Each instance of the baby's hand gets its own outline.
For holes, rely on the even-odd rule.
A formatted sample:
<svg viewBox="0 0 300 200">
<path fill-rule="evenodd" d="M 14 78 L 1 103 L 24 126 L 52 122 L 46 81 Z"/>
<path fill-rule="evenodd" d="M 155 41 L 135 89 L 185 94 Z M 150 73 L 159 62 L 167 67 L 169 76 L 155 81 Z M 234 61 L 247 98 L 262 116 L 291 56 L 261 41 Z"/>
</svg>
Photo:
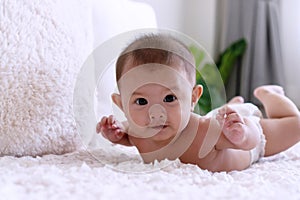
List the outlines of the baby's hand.
<svg viewBox="0 0 300 200">
<path fill-rule="evenodd" d="M 125 129 L 122 123 L 116 120 L 114 116 L 112 115 L 108 116 L 110 117 L 103 117 L 99 123 L 97 124 L 96 129 L 97 133 L 99 133 L 101 132 L 104 137 L 110 141 L 114 143 L 119 143 L 123 138 L 126 134 Z"/>
<path fill-rule="evenodd" d="M 228 105 L 226 105 L 219 109 L 217 116 L 217 119 L 222 127 L 222 130 L 226 138 L 231 142 L 236 145 L 242 145 L 246 137 L 246 129 L 247 127 L 243 118 L 239 113 Z"/>
</svg>

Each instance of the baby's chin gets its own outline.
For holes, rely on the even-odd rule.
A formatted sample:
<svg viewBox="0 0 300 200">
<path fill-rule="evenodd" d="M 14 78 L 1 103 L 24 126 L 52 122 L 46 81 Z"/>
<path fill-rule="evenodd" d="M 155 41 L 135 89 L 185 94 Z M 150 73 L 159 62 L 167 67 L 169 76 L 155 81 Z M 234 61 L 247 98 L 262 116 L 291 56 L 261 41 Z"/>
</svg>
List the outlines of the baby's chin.
<svg viewBox="0 0 300 200">
<path fill-rule="evenodd" d="M 149 138 L 151 140 L 154 142 L 159 144 L 159 143 L 167 145 L 173 141 L 176 136 L 177 131 L 172 131 L 170 127 L 166 127 L 162 129 L 156 133 L 156 134 Z"/>
</svg>

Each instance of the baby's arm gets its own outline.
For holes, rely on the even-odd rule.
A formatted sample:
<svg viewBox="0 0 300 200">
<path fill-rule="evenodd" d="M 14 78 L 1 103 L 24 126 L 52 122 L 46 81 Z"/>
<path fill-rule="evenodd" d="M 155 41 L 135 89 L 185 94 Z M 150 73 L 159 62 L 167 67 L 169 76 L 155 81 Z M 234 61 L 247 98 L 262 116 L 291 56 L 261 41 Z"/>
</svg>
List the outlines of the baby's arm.
<svg viewBox="0 0 300 200">
<path fill-rule="evenodd" d="M 129 146 L 133 146 L 132 145 L 129 140 L 127 132 L 127 124 L 126 122 L 122 123 L 116 120 L 114 116 L 112 115 L 108 116 L 110 117 L 103 117 L 96 127 L 96 132 L 98 133 L 102 132 L 101 133 L 103 136 L 104 137 L 113 143 Z"/>
<path fill-rule="evenodd" d="M 249 116 L 243 116 L 239 113 L 237 109 L 235 109 L 228 104 L 220 109 L 217 115 L 217 119 L 222 127 L 222 132 L 225 137 L 220 137 L 220 141 L 215 145 L 219 149 L 232 148 L 244 150 L 249 150 L 255 148 L 259 142 L 260 138 L 261 130 L 258 123 Z M 221 140 L 229 140 L 227 142 Z"/>
<path fill-rule="evenodd" d="M 259 126 L 258 118 L 255 119 L 251 114 L 246 114 L 240 113 L 237 107 L 228 104 L 219 109 L 215 119 L 219 122 L 215 125 L 220 126 L 221 134 L 217 142 L 214 147 L 207 156 L 202 159 L 199 165 L 201 167 L 213 171 L 224 171 L 241 170 L 245 169 L 249 167 L 252 161 L 252 157 L 250 151 L 256 147 L 259 143 L 261 139 L 261 129 Z"/>
<path fill-rule="evenodd" d="M 229 172 L 235 170 L 242 170 L 246 169 L 250 166 L 251 162 L 251 158 L 250 151 L 247 151 L 235 149 L 226 148 L 228 149 L 218 150 L 214 150 L 205 158 L 203 158 L 208 160 L 203 160 L 201 165 L 198 165 L 202 168 L 209 170 L 209 171 L 218 172 L 224 171 Z"/>
</svg>

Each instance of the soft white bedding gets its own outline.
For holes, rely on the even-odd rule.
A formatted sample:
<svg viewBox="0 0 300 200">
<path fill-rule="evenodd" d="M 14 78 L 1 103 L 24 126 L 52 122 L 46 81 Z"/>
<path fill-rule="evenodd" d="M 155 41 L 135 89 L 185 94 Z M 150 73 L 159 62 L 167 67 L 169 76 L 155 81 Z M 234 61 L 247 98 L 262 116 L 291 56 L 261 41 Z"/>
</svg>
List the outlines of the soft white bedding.
<svg viewBox="0 0 300 200">
<path fill-rule="evenodd" d="M 42 157 L 23 157 L 19 158 L 6 156 L 0 158 L 0 199 L 106 199 L 285 199 L 300 199 L 300 143 L 290 150 L 272 157 L 263 159 L 246 170 L 227 173 L 212 173 L 192 165 L 183 164 L 178 161 L 164 161 L 164 168 L 160 169 L 151 165 L 143 165 L 138 156 L 134 154 L 132 149 L 122 155 L 112 152 L 106 152 L 102 149 L 92 150 L 85 150 L 63 155 L 46 155 Z M 129 172 L 122 172 L 116 168 L 122 169 Z M 138 171 L 140 173 L 132 173 Z"/>
</svg>

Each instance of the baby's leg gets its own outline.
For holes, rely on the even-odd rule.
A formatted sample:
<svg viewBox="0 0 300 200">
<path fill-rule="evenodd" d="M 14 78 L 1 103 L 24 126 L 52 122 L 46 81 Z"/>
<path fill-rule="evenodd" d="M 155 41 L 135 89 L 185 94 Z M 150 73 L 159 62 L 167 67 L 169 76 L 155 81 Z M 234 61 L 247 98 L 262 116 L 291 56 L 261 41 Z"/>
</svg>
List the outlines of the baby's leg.
<svg viewBox="0 0 300 200">
<path fill-rule="evenodd" d="M 254 94 L 262 103 L 266 112 L 267 117 L 270 118 L 279 118 L 291 116 L 299 115 L 299 113 L 298 109 L 294 103 L 288 98 L 285 96 L 283 88 L 279 86 L 275 85 L 265 85 L 267 86 L 262 86 L 255 89 Z"/>
<path fill-rule="evenodd" d="M 254 94 L 262 103 L 266 112 L 267 118 L 261 120 L 261 124 L 267 141 L 265 151 L 265 156 L 272 155 L 283 151 L 287 149 L 297 143 L 300 139 L 300 116 L 299 111 L 295 104 L 287 97 L 284 94 L 284 90 L 279 86 L 275 86 L 272 85 L 268 86 L 262 86 L 258 88 L 254 91 Z"/>
</svg>

